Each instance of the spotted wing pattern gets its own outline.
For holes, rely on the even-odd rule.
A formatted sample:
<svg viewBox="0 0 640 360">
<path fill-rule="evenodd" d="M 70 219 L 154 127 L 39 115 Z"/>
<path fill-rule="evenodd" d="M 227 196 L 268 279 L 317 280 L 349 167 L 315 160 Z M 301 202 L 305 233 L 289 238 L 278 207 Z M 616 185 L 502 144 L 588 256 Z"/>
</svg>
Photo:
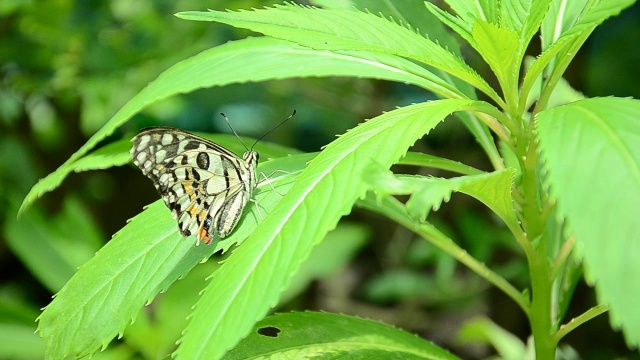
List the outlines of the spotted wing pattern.
<svg viewBox="0 0 640 360">
<path fill-rule="evenodd" d="M 178 224 L 180 233 L 186 237 L 196 234 L 198 241 L 203 240 L 208 245 L 216 234 L 221 238 L 228 236 L 236 225 L 257 184 L 256 179 L 256 170 L 258 159 L 258 152 L 248 150 L 241 158 L 223 147 L 201 137 L 178 129 L 167 127 L 152 127 L 142 130 L 132 141 L 134 145 L 130 152 L 134 162 L 153 183 Z"/>
</svg>

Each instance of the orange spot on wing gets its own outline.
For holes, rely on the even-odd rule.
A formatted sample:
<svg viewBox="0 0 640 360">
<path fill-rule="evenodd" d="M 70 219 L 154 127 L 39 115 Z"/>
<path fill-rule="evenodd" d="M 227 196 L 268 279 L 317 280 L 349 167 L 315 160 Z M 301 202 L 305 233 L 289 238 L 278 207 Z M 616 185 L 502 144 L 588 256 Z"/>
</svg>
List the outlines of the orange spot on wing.
<svg viewBox="0 0 640 360">
<path fill-rule="evenodd" d="M 198 237 L 198 242 L 203 239 L 204 239 L 204 243 L 207 245 L 211 243 L 211 236 L 208 235 L 208 229 L 205 229 L 204 225 L 205 223 L 202 218 L 201 220 L 201 224 L 200 229 L 199 228 L 197 239 Z"/>
<path fill-rule="evenodd" d="M 184 182 L 183 185 L 185 193 L 189 196 L 191 200 L 194 200 L 196 196 L 195 190 L 193 186 L 192 187 L 192 182 Z"/>
</svg>

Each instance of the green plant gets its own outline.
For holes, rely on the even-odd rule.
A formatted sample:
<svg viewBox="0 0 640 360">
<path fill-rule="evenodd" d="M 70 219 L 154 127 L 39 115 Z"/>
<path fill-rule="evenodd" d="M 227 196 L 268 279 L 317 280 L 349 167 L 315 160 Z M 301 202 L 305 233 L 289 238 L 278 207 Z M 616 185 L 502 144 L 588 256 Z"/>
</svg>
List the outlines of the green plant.
<svg viewBox="0 0 640 360">
<path fill-rule="evenodd" d="M 443 99 L 399 108 L 362 123 L 327 146 L 320 154 L 282 155 L 290 151 L 266 145 L 260 151 L 278 158 L 262 164 L 259 170 L 268 173 L 278 168 L 290 172 L 272 179 L 278 194 L 263 186 L 255 196 L 268 215 L 261 221 L 252 207 L 232 236 L 211 247 L 197 247 L 183 240 L 162 201 L 155 202 L 128 224 L 95 257 L 83 265 L 40 316 L 39 325 L 50 358 L 88 355 L 107 345 L 160 292 L 218 250 L 228 250 L 233 243 L 242 243 L 211 276 L 195 307 L 175 353 L 178 358 L 220 358 L 250 332 L 256 321 L 264 317 L 312 250 L 354 205 L 385 215 L 434 244 L 504 292 L 523 310 L 530 322 L 536 358 L 551 360 L 562 337 L 588 320 L 608 310 L 630 345 L 640 344 L 640 314 L 634 300 L 640 293 L 637 279 L 640 263 L 635 262 L 640 235 L 633 222 L 640 202 L 640 149 L 638 145 L 640 103 L 633 99 L 607 98 L 581 99 L 561 77 L 572 59 L 594 28 L 634 1 L 576 1 L 566 9 L 562 1 L 487 1 L 470 8 L 467 1 L 447 1 L 458 17 L 427 3 L 404 1 L 383 5 L 354 1 L 359 6 L 382 11 L 383 16 L 342 8 L 335 2 L 323 0 L 326 10 L 291 4 L 243 12 L 185 12 L 177 15 L 188 20 L 215 21 L 263 33 L 269 37 L 244 39 L 213 48 L 172 66 L 130 101 L 60 168 L 37 184 L 24 201 L 22 211 L 45 192 L 55 189 L 68 173 L 128 164 L 127 139 L 89 153 L 104 138 L 146 106 L 166 97 L 204 87 L 294 77 L 355 76 L 407 83 L 429 90 Z M 353 354 L 379 358 L 390 352 L 403 353 L 408 358 L 456 358 L 439 348 L 388 327 L 345 316 L 325 314 L 291 314 L 267 318 L 229 357 L 240 358 L 277 352 L 291 356 Z M 476 259 L 427 221 L 430 210 L 436 210 L 454 191 L 470 195 L 486 205 L 505 223 L 529 264 L 530 289 L 520 290 Z M 456 162 L 406 150 L 452 113 L 461 120 L 478 141 L 495 169 L 488 174 Z M 564 318 L 584 261 L 586 279 L 596 286 L 600 304 L 569 321 Z M 440 20 L 463 38 L 486 62 L 500 85 L 497 91 L 460 58 L 457 44 L 433 19 Z M 447 169 L 462 176 L 447 179 L 392 174 L 387 170 L 396 163 Z M 526 48 L 539 30 L 542 36 L 542 53 L 524 68 Z M 523 344 L 512 356 L 523 357 L 527 351 Z M 272 337 L 279 338 L 278 347 L 263 340 Z M 411 195 L 405 204 L 392 195 Z M 300 331 L 311 327 L 317 338 Z M 487 99 L 477 101 L 476 90 Z"/>
</svg>

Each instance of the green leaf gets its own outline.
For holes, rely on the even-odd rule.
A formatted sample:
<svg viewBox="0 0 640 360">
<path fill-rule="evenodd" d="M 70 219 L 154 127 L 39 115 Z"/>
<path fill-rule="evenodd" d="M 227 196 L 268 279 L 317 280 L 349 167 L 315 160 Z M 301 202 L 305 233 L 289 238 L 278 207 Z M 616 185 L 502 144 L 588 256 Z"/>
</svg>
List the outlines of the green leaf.
<svg viewBox="0 0 640 360">
<path fill-rule="evenodd" d="M 459 177 L 460 178 L 449 179 L 453 184 L 453 190 L 459 192 L 466 194 L 475 198 L 487 206 L 503 220 L 509 227 L 518 226 L 518 222 L 513 209 L 513 201 L 511 197 L 511 192 L 515 170 L 513 169 L 507 169 L 487 174 Z"/>
<path fill-rule="evenodd" d="M 541 36 L 541 45 L 543 51 L 547 49 L 556 41 L 560 38 L 560 36 L 573 26 L 579 17 L 586 4 L 590 0 L 576 0 L 572 1 L 552 0 L 548 11 L 545 16 L 540 28 Z"/>
<path fill-rule="evenodd" d="M 100 160 L 93 158 L 84 161 L 79 165 L 73 164 L 97 144 L 134 115 L 149 105 L 173 95 L 189 92 L 200 88 L 252 81 L 260 81 L 293 77 L 352 76 L 390 80 L 417 85 L 450 97 L 463 97 L 462 93 L 452 86 L 423 68 L 406 60 L 393 56 L 382 54 L 319 52 L 287 42 L 266 38 L 256 38 L 233 42 L 210 49 L 176 64 L 165 71 L 126 104 L 95 134 L 75 153 L 55 171 L 39 181 L 25 198 L 19 212 L 23 212 L 36 200 L 44 194 L 56 188 L 70 172 L 92 168 L 103 168 L 93 162 L 117 165 L 126 163 L 124 155 Z"/>
<path fill-rule="evenodd" d="M 375 14 L 382 14 L 403 24 L 409 25 L 418 32 L 428 35 L 428 38 L 435 41 L 455 54 L 460 56 L 460 49 L 457 39 L 449 32 L 445 28 L 441 22 L 436 21 L 437 19 L 429 12 L 424 11 L 425 7 L 425 2 L 421 0 L 405 0 L 383 1 L 355 0 L 354 2 L 356 7 L 362 10 L 366 10 Z"/>
<path fill-rule="evenodd" d="M 591 31 L 591 29 L 597 26 L 610 17 L 617 15 L 624 9 L 632 5 L 636 0 L 613 0 L 609 1 L 597 0 L 592 0 L 587 3 L 581 13 L 578 21 L 560 36 L 559 40 L 566 35 L 578 34 Z"/>
<path fill-rule="evenodd" d="M 405 0 L 383 1 L 355 0 L 355 7 L 361 10 L 366 10 L 374 14 L 380 14 L 411 28 L 458 56 L 461 56 L 460 47 L 458 41 L 453 34 L 447 31 L 441 22 L 432 14 L 424 10 L 424 2 L 421 0 Z M 427 66 L 427 69 L 454 86 L 470 98 L 476 99 L 475 91 L 473 87 L 457 78 L 443 71 L 433 67 Z M 349 8 L 353 10 L 353 5 Z"/>
<path fill-rule="evenodd" d="M 190 11 L 176 14 L 179 18 L 201 21 L 214 21 L 252 30 L 270 36 L 287 40 L 316 49 L 336 51 L 341 50 L 354 50 L 394 55 L 412 59 L 445 71 L 467 82 L 486 94 L 499 103 L 500 99 L 492 88 L 471 68 L 457 56 L 434 42 L 403 26 L 369 13 L 354 11 L 309 8 L 291 4 L 289 5 L 277 5 L 272 8 L 247 11 L 232 11 L 224 12 L 211 10 L 207 12 Z"/>
<path fill-rule="evenodd" d="M 440 9 L 429 3 L 414 0 L 380 1 L 356 0 L 357 7 L 368 10 L 374 13 L 378 13 L 389 15 L 395 20 L 410 25 L 418 32 L 426 34 L 428 38 L 444 47 L 460 57 L 460 51 L 458 41 L 451 33 L 446 31 L 442 23 L 436 20 L 441 19 Z M 494 164 L 499 157 L 493 138 L 487 127 L 470 112 L 456 114 L 475 137 Z M 448 83 L 453 85 L 470 98 L 476 99 L 475 90 L 466 83 L 441 70 L 428 66 L 428 69 Z M 434 6 L 435 10 L 431 12 L 424 12 L 423 4 L 429 7 Z M 470 33 L 471 27 L 469 24 L 467 41 L 474 41 Z M 449 13 L 443 12 L 446 18 Z M 445 94 L 440 92 L 441 96 Z"/>
<path fill-rule="evenodd" d="M 501 86 L 505 98 L 508 104 L 517 104 L 517 89 L 520 65 L 522 60 L 519 50 L 522 47 L 517 33 L 513 30 L 482 21 L 476 21 L 473 26 L 472 35 L 476 41 L 479 54 L 483 57 L 496 76 Z"/>
<path fill-rule="evenodd" d="M 635 2 L 635 0 L 615 0 L 611 1 L 591 0 L 579 0 L 571 2 L 568 4 L 563 1 L 557 0 L 551 2 L 550 9 L 545 18 L 541 29 L 543 38 L 542 37 L 543 50 L 547 50 L 554 47 L 556 43 L 566 44 L 565 39 L 570 39 L 581 34 L 588 34 L 598 25 L 608 18 L 616 15 L 621 11 Z M 558 57 L 562 58 L 562 54 Z"/>
<path fill-rule="evenodd" d="M 129 154 L 129 151 L 132 145 L 129 139 L 123 139 L 104 146 L 90 153 L 74 162 L 69 164 L 69 172 L 73 171 L 77 173 L 89 170 L 93 170 L 106 169 L 115 166 L 121 166 L 130 162 L 131 158 Z"/>
<path fill-rule="evenodd" d="M 481 174 L 484 172 L 460 162 L 424 153 L 409 152 L 397 162 L 398 164 L 405 165 L 421 166 L 431 168 L 445 170 L 467 175 L 474 175 Z"/>
<path fill-rule="evenodd" d="M 518 58 L 522 57 L 532 37 L 537 33 L 552 0 L 516 0 L 500 2 L 500 24 L 516 32 L 521 42 L 521 47 L 517 50 Z"/>
<path fill-rule="evenodd" d="M 549 77 L 553 77 L 558 80 L 583 43 L 594 28 L 610 17 L 618 14 L 625 8 L 633 4 L 636 0 L 614 0 L 610 1 L 592 1 L 583 10 L 580 17 L 577 22 L 560 36 L 535 60 L 530 69 L 526 74 L 523 83 L 521 93 L 520 112 L 524 112 L 527 97 L 536 80 L 545 72 Z M 556 60 L 562 60 L 559 68 L 554 63 L 553 70 L 544 71 L 547 66 Z"/>
<path fill-rule="evenodd" d="M 549 0 L 537 1 L 533 3 L 529 0 L 520 0 L 501 3 L 490 1 L 479 2 L 447 1 L 452 9 L 456 11 L 459 17 L 455 17 L 431 4 L 426 4 L 428 9 L 442 21 L 463 37 L 486 60 L 498 78 L 508 103 L 516 104 L 517 98 L 517 87 L 521 62 L 528 43 L 537 31 L 547 9 Z M 500 9 L 500 17 L 495 14 L 496 9 Z"/>
<path fill-rule="evenodd" d="M 584 99 L 585 97 L 582 93 L 576 90 L 570 85 L 568 81 L 561 77 L 557 83 L 548 101 L 548 107 L 554 107 L 567 104 L 576 101 Z M 540 92 L 542 89 L 542 75 L 536 79 L 536 81 L 531 91 L 528 93 L 528 97 L 526 103 L 525 108 L 530 108 L 540 97 Z M 525 60 L 525 67 L 529 69 L 533 61 L 530 57 Z"/>
<path fill-rule="evenodd" d="M 250 335 L 224 357 L 225 360 L 256 358 L 283 358 L 290 359 L 297 358 L 332 359 L 336 358 L 353 359 L 415 359 L 452 360 L 458 358 L 443 349 L 412 334 L 382 323 L 344 315 L 315 312 L 298 312 L 273 315 L 258 322 L 254 327 Z"/>
<path fill-rule="evenodd" d="M 451 28 L 453 30 L 459 35 L 468 43 L 475 48 L 477 47 L 476 41 L 471 34 L 472 26 L 475 20 L 469 18 L 469 23 L 459 16 L 456 16 L 445 11 L 433 4 L 425 1 L 425 5 L 430 12 L 432 14 L 444 24 Z"/>
<path fill-rule="evenodd" d="M 640 310 L 635 299 L 640 298 L 640 282 L 638 278 L 640 266 L 637 256 L 640 252 L 640 233 L 637 222 L 640 200 L 640 121 L 640 101 L 632 99 L 608 98 L 596 98 L 580 101 L 538 113 L 538 135 L 542 157 L 548 173 L 546 179 L 553 197 L 557 199 L 560 214 L 568 219 L 568 226 L 575 235 L 580 255 L 584 256 L 586 278 L 591 282 L 595 283 L 599 301 L 610 306 L 612 323 L 621 326 L 627 340 L 631 344 L 640 345 Z"/>
<path fill-rule="evenodd" d="M 447 0 L 446 3 L 467 23 L 472 24 L 477 20 L 482 20 L 491 23 L 498 23 L 498 10 L 499 8 L 497 0 L 476 0 L 472 1 L 464 0 Z"/>
<path fill-rule="evenodd" d="M 457 97 L 463 96 L 455 88 L 419 66 L 401 58 L 383 54 L 319 52 L 287 42 L 268 38 L 252 38 L 225 44 L 202 52 L 173 66 L 165 71 L 126 104 L 96 133 L 75 153 L 55 171 L 39 181 L 26 196 L 20 209 L 20 213 L 26 210 L 31 204 L 45 193 L 55 189 L 69 173 L 79 168 L 87 168 L 87 164 L 74 165 L 75 162 L 134 115 L 149 105 L 176 94 L 185 93 L 201 88 L 253 81 L 299 77 L 348 76 L 383 79 L 413 84 Z M 110 160 L 114 164 L 122 164 L 126 159 L 117 157 Z M 108 163 L 104 158 L 96 163 Z M 96 159 L 84 160 L 92 164 Z"/>
<path fill-rule="evenodd" d="M 421 184 L 413 191 L 411 197 L 406 203 L 407 211 L 413 219 L 420 222 L 424 222 L 431 210 L 437 211 L 443 202 L 448 202 L 456 184 L 448 179 L 429 178 L 417 176 L 412 180 L 420 180 Z"/>
<path fill-rule="evenodd" d="M 412 194 L 406 205 L 408 213 L 416 220 L 424 221 L 431 209 L 437 210 L 444 201 L 448 201 L 453 191 L 464 193 L 475 198 L 483 203 L 503 219 L 508 226 L 517 226 L 518 222 L 513 209 L 511 191 L 515 169 L 507 169 L 491 173 L 458 177 L 447 179 L 414 175 L 394 175 L 388 171 L 382 170 L 378 165 L 368 166 L 368 172 L 365 176 L 366 181 L 378 192 L 384 195 L 389 194 Z"/>
<path fill-rule="evenodd" d="M 158 293 L 166 289 L 177 279 L 183 276 L 201 261 L 220 249 L 226 250 L 235 242 L 240 242 L 255 230 L 259 216 L 253 203 L 247 206 L 253 211 L 246 211 L 240 223 L 231 235 L 214 246 L 194 246 L 194 237 L 185 239 L 179 234 L 177 224 L 161 199 L 148 206 L 141 214 L 135 217 L 122 229 L 93 258 L 83 265 L 46 308 L 39 319 L 39 331 L 45 340 L 48 358 L 58 359 L 70 355 L 80 357 L 88 355 L 105 346 L 132 321 L 145 303 L 150 303 Z M 253 198 L 266 210 L 270 208 L 283 197 L 272 190 L 271 185 L 282 194 L 292 185 L 295 173 L 270 177 L 269 184 L 261 183 Z M 299 171 L 314 154 L 303 154 L 266 162 L 260 165 L 259 170 L 269 173 L 276 169 Z"/>
<path fill-rule="evenodd" d="M 567 68 L 595 27 L 611 16 L 617 15 L 623 8 L 631 5 L 635 0 L 620 0 L 608 1 L 594 0 L 587 3 L 580 16 L 579 20 L 564 34 L 578 33 L 575 39 L 570 41 L 568 45 L 562 48 L 555 57 L 555 62 L 545 68 L 548 79 L 547 83 L 541 97 L 542 106 L 538 109 L 545 109 L 550 107 L 547 102 L 557 82 L 561 79 L 563 74 Z"/>
<path fill-rule="evenodd" d="M 504 166 L 497 150 L 493 138 L 486 125 L 479 121 L 473 113 L 460 113 L 456 114 L 470 131 L 485 151 L 495 168 L 503 168 Z M 462 37 L 473 47 L 478 49 L 478 45 L 471 33 L 472 27 L 472 23 L 465 23 L 463 19 L 454 16 L 440 9 L 436 6 L 430 3 L 424 2 L 427 8 L 435 17 L 458 33 Z M 458 49 L 457 44 L 454 49 Z"/>
<path fill-rule="evenodd" d="M 150 302 L 156 294 L 177 278 L 179 274 L 169 278 L 173 271 L 183 263 L 182 268 L 185 272 L 214 251 L 212 247 L 195 247 L 191 241 L 185 241 L 177 232 L 177 227 L 168 210 L 164 210 L 164 204 L 159 200 L 150 206 L 146 211 L 135 217 L 106 245 L 89 261 L 83 265 L 46 308 L 40 317 L 38 331 L 45 340 L 48 358 L 60 359 L 70 355 L 78 357 L 86 356 L 107 345 L 113 337 L 123 332 L 125 326 L 133 319 L 144 304 Z"/>
<path fill-rule="evenodd" d="M 373 56 L 387 55 L 393 57 L 402 56 L 420 61 L 434 68 L 433 72 L 440 75 L 442 83 L 431 77 L 426 78 L 434 85 L 426 88 L 445 98 L 475 98 L 474 91 L 467 86 L 470 84 L 485 92 L 499 104 L 503 103 L 494 90 L 457 56 L 457 45 L 452 53 L 441 46 L 402 26 L 382 18 L 357 11 L 311 9 L 290 5 L 263 10 L 232 12 L 184 12 L 176 15 L 186 19 L 206 21 L 216 21 L 247 28 L 315 48 L 335 51 L 344 50 L 359 50 L 352 54 L 369 54 Z M 461 113 L 458 115 L 473 134 L 496 166 L 500 167 L 497 150 L 487 127 L 472 115 Z M 443 71 L 469 83 L 462 84 L 454 78 L 438 74 Z M 437 33 L 437 40 L 444 39 L 445 46 L 451 41 Z M 390 64 L 389 60 L 376 60 Z M 389 5 L 392 10 L 396 7 Z"/>
<path fill-rule="evenodd" d="M 259 230 L 253 233 L 212 276 L 209 284 L 195 308 L 176 354 L 179 359 L 207 358 L 218 359 L 248 333 L 256 320 L 265 316 L 270 308 L 276 304 L 281 292 L 288 286 L 291 277 L 310 253 L 312 248 L 336 225 L 340 217 L 348 213 L 357 199 L 365 195 L 367 186 L 361 180 L 364 167 L 373 159 L 387 167 L 399 159 L 414 142 L 439 123 L 445 116 L 475 102 L 458 100 L 441 100 L 401 108 L 374 118 L 349 131 L 330 144 L 316 157 L 312 160 L 291 189 L 262 222 Z"/>
<path fill-rule="evenodd" d="M 329 8 L 349 9 L 353 8 L 354 4 L 353 4 L 352 0 L 310 0 L 309 2 L 313 5 L 315 6 Z"/>
<path fill-rule="evenodd" d="M 512 73 L 516 88 L 510 90 L 516 91 L 520 75 L 522 63 L 526 51 L 534 35 L 538 33 L 539 28 L 542 23 L 549 8 L 549 3 L 553 0 L 516 0 L 500 2 L 500 25 L 512 30 L 517 33 L 518 41 L 518 47 L 513 49 L 513 58 L 512 67 L 506 67 L 503 69 L 509 69 Z M 515 105 L 517 100 L 517 95 L 509 101 Z M 520 113 L 525 109 L 518 110 L 513 108 L 513 112 Z"/>
<path fill-rule="evenodd" d="M 500 13 L 499 20 L 501 26 L 512 30 L 518 33 L 523 27 L 532 4 L 532 0 L 512 0 L 514 1 L 502 2 L 498 8 Z"/>
</svg>

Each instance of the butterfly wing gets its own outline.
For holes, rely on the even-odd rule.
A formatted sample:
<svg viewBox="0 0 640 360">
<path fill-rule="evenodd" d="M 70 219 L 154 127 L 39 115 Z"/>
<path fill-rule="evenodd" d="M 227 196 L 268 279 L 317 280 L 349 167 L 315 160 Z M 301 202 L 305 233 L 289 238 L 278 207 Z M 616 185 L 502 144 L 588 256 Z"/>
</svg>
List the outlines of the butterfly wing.
<svg viewBox="0 0 640 360">
<path fill-rule="evenodd" d="M 180 233 L 185 237 L 196 233 L 199 241 L 203 239 L 208 245 L 216 232 L 222 238 L 226 237 L 233 229 L 255 186 L 255 169 L 257 165 L 257 153 L 254 160 L 245 154 L 245 159 L 240 158 L 228 150 L 206 139 L 177 129 L 165 127 L 155 127 L 145 129 L 133 139 L 134 145 L 130 152 L 134 162 L 153 183 L 167 206 L 171 210 L 173 218 L 178 221 Z"/>
</svg>

